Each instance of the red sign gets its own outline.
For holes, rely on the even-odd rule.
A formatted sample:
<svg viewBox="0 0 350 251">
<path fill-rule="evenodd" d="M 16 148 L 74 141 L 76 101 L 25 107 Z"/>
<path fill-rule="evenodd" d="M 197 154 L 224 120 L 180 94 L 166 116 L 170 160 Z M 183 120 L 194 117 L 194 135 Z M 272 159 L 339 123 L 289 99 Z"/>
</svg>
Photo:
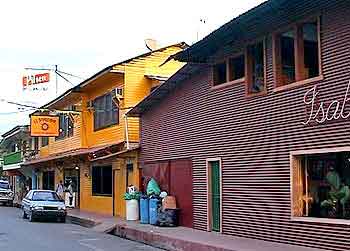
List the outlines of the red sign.
<svg viewBox="0 0 350 251">
<path fill-rule="evenodd" d="M 44 73 L 40 74 L 37 74 L 33 75 L 23 76 L 22 81 L 23 87 L 24 89 L 31 85 L 41 84 L 42 83 L 46 83 L 50 81 L 50 74 L 48 73 Z"/>
</svg>

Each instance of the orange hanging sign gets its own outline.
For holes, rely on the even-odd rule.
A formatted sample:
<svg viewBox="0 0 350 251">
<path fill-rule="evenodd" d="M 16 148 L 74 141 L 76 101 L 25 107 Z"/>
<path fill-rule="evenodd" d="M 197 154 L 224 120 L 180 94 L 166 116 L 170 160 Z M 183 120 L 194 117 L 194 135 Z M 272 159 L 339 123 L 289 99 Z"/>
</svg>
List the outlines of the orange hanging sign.
<svg viewBox="0 0 350 251">
<path fill-rule="evenodd" d="M 36 115 L 32 115 L 31 118 L 30 126 L 30 130 L 31 136 L 56 137 L 59 136 L 59 117 L 57 116 L 50 116 Z"/>
</svg>

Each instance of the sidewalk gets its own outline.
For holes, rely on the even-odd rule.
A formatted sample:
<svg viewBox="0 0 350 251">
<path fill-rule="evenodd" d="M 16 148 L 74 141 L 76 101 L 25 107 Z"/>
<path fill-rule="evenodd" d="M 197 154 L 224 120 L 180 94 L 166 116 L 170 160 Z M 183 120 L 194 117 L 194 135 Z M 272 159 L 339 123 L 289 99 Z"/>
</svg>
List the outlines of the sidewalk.
<svg viewBox="0 0 350 251">
<path fill-rule="evenodd" d="M 150 245 L 156 247 L 171 251 L 259 251 L 320 251 L 317 249 L 305 248 L 297 246 L 268 242 L 258 240 L 229 236 L 215 233 L 211 233 L 182 227 L 172 228 L 162 228 L 150 225 L 139 224 L 138 222 L 131 222 L 118 218 L 112 217 L 76 210 L 70 210 L 68 213 L 68 221 L 88 227 L 100 232 L 109 233 L 124 238 Z"/>
</svg>

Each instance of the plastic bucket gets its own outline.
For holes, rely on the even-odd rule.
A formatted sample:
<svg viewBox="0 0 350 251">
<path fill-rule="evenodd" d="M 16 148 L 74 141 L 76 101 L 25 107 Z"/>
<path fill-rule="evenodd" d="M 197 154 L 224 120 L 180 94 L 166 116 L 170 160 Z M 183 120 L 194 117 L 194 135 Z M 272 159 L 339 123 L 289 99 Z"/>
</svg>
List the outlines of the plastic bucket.
<svg viewBox="0 0 350 251">
<path fill-rule="evenodd" d="M 158 216 L 158 204 L 159 200 L 154 198 L 149 200 L 149 220 L 150 224 L 155 225 L 157 224 Z"/>
<path fill-rule="evenodd" d="M 141 198 L 140 201 L 140 223 L 145 224 L 149 224 L 149 199 L 147 198 Z"/>
<path fill-rule="evenodd" d="M 136 200 L 126 200 L 126 219 L 130 221 L 135 221 L 139 219 L 139 208 L 138 201 Z"/>
</svg>

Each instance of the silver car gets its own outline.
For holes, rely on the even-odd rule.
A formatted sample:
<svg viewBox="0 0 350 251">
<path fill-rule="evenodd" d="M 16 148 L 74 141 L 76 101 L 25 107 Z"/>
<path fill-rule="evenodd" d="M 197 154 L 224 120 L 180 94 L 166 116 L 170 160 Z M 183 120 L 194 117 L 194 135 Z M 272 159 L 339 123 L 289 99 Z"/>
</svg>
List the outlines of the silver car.
<svg viewBox="0 0 350 251">
<path fill-rule="evenodd" d="M 59 221 L 60 222 L 65 222 L 67 213 L 66 211 L 66 207 L 63 200 L 60 198 L 56 192 L 48 190 L 31 190 L 22 201 L 23 217 L 25 219 L 29 218 L 30 222 L 43 218 L 51 218 Z"/>
<path fill-rule="evenodd" d="M 0 181 L 0 203 L 6 204 L 10 206 L 14 205 L 13 204 L 14 197 L 14 193 L 11 191 L 10 186 L 8 182 L 9 181 L 1 180 Z"/>
</svg>

